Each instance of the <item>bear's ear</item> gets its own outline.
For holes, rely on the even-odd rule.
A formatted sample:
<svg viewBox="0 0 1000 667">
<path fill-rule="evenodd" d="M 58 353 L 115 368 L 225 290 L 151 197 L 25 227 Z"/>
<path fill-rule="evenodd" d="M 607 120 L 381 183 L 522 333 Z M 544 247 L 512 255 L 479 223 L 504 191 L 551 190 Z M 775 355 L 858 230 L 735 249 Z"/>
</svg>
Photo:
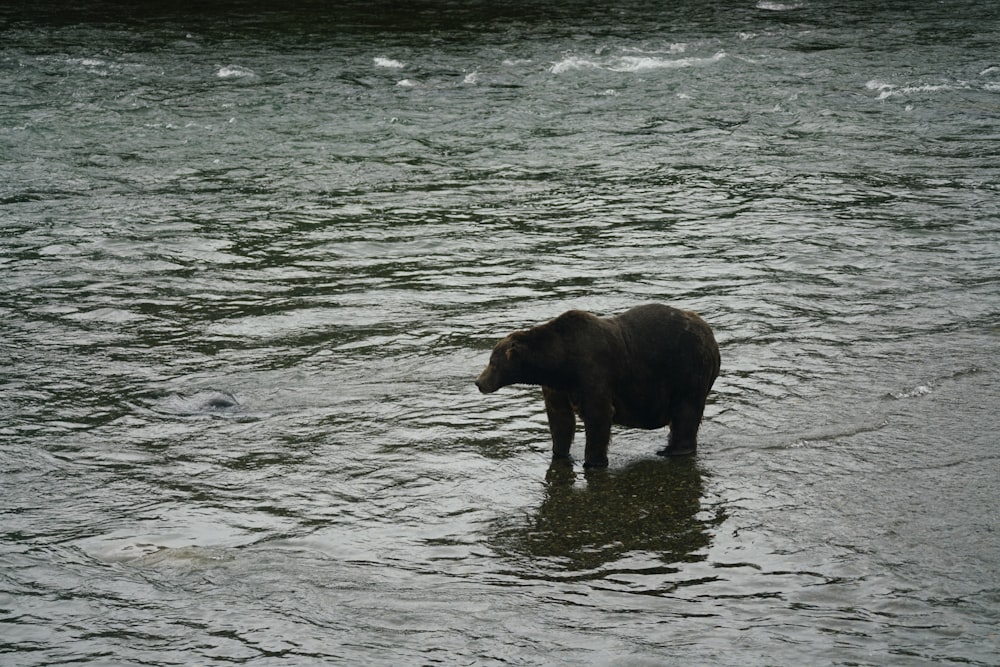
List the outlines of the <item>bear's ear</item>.
<svg viewBox="0 0 1000 667">
<path fill-rule="evenodd" d="M 506 351 L 506 357 L 508 361 L 513 360 L 515 356 L 517 356 L 515 351 L 517 346 L 515 343 L 511 343 L 508 347 Z"/>
</svg>

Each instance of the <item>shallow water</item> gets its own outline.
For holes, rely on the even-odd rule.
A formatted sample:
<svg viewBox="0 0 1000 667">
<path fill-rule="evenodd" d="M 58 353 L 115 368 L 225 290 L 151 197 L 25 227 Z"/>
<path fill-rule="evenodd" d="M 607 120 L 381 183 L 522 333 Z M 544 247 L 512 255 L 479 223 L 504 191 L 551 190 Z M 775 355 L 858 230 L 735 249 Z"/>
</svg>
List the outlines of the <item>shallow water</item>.
<svg viewBox="0 0 1000 667">
<path fill-rule="evenodd" d="M 721 3 L 521 3 L 503 9 L 472 3 L 263 7 L 237 1 L 195 14 L 94 4 L 67 14 L 41 6 L 0 10 L 0 365 L 0 662 L 13 665 L 90 664 L 975 664 L 1000 662 L 998 399 L 1000 395 L 1000 62 L 1000 11 L 989 4 L 950 0 L 929 7 L 753 1 Z M 698 310 L 715 328 L 724 360 L 694 458 L 659 460 L 664 432 L 614 431 L 608 470 L 584 473 L 579 463 L 549 468 L 547 425 L 538 389 L 519 387 L 482 397 L 472 384 L 497 337 L 577 307 L 607 315 L 650 300 Z"/>
</svg>

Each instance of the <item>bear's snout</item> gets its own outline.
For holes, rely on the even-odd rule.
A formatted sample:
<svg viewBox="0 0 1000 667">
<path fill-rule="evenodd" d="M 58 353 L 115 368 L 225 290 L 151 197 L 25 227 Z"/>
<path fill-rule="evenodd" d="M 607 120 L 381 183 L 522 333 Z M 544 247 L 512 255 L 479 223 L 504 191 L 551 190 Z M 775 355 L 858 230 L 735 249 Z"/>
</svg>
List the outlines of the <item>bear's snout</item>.
<svg viewBox="0 0 1000 667">
<path fill-rule="evenodd" d="M 486 394 L 495 392 L 498 388 L 495 382 L 490 381 L 489 376 L 491 369 L 490 365 L 475 379 L 475 384 L 481 393 Z"/>
</svg>

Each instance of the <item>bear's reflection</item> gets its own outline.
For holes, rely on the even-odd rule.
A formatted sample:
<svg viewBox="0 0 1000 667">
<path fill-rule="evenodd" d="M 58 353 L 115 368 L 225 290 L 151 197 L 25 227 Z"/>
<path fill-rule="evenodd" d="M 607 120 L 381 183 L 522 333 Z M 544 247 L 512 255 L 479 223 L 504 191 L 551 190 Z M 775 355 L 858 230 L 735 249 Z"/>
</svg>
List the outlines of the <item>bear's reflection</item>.
<svg viewBox="0 0 1000 667">
<path fill-rule="evenodd" d="M 705 547 L 709 546 L 711 529 L 724 518 L 702 510 L 703 480 L 694 457 L 638 461 L 624 468 L 580 473 L 567 461 L 555 461 L 546 476 L 546 494 L 540 508 L 526 516 L 506 518 L 497 525 L 493 537 L 493 546 L 502 556 L 519 562 L 530 570 L 558 570 L 564 575 L 602 569 L 633 554 L 646 560 L 653 558 L 664 566 L 703 559 Z"/>
</svg>

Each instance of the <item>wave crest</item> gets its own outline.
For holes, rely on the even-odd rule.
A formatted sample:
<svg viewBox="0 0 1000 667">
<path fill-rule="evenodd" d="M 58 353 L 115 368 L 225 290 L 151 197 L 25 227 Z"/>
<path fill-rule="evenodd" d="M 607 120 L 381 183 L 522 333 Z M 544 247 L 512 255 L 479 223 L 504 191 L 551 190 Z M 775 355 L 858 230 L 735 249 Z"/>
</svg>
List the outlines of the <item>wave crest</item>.
<svg viewBox="0 0 1000 667">
<path fill-rule="evenodd" d="M 256 76 L 255 72 L 251 69 L 235 65 L 226 66 L 220 67 L 216 74 L 217 77 L 226 79 L 233 78 L 252 78 Z"/>
<path fill-rule="evenodd" d="M 560 74 L 570 71 L 584 69 L 597 69 L 615 72 L 638 72 L 662 69 L 675 69 L 709 64 L 717 62 L 727 57 L 725 52 L 718 52 L 712 56 L 703 58 L 691 57 L 674 59 L 651 56 L 627 55 L 598 60 L 594 60 L 577 56 L 569 56 L 560 61 L 553 64 L 549 71 L 555 74 Z"/>
<path fill-rule="evenodd" d="M 395 69 L 400 69 L 405 67 L 405 63 L 397 60 L 382 56 L 379 56 L 372 59 L 375 66 L 384 68 Z"/>
</svg>

